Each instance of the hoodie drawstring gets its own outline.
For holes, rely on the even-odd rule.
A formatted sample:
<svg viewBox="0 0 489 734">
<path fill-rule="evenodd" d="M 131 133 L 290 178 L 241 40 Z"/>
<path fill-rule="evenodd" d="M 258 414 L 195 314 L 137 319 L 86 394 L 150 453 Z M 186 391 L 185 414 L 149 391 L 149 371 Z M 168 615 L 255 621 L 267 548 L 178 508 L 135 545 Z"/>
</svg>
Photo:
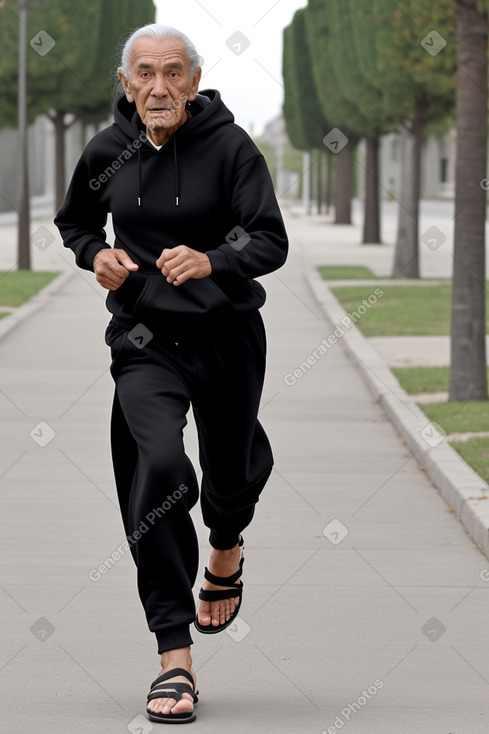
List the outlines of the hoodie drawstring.
<svg viewBox="0 0 489 734">
<path fill-rule="evenodd" d="M 174 151 L 174 155 L 175 177 L 175 204 L 178 208 L 179 204 L 180 186 L 179 178 L 179 174 L 177 154 L 176 139 L 175 135 L 173 135 Z"/>
<path fill-rule="evenodd" d="M 138 149 L 138 195 L 138 205 L 140 208 L 142 201 L 142 175 L 141 152 L 141 146 L 139 146 Z"/>
<path fill-rule="evenodd" d="M 174 134 L 173 139 L 174 156 L 175 178 L 175 206 L 179 207 L 180 189 L 180 182 L 177 153 L 176 142 L 176 138 Z M 142 206 L 142 168 L 141 147 L 138 147 L 138 207 Z"/>
</svg>

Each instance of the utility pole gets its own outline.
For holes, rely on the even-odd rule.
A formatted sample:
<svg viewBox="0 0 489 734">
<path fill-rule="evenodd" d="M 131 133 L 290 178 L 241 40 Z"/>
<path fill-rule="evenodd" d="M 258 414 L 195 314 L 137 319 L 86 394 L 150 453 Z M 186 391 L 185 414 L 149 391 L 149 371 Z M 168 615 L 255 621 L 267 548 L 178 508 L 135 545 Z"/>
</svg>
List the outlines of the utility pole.
<svg viewBox="0 0 489 734">
<path fill-rule="evenodd" d="M 19 69 L 18 84 L 18 142 L 19 146 L 18 207 L 18 232 L 17 265 L 18 269 L 30 269 L 30 211 L 28 165 L 27 116 L 27 0 L 18 0 L 19 17 L 18 38 L 18 65 Z"/>
</svg>

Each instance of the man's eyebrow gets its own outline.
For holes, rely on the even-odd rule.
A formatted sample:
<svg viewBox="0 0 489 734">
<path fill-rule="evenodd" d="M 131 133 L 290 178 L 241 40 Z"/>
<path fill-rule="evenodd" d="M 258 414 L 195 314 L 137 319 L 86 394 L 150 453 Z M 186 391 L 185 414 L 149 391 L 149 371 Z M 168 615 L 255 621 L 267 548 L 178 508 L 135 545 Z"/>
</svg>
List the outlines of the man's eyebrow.
<svg viewBox="0 0 489 734">
<path fill-rule="evenodd" d="M 169 62 L 164 65 L 164 68 L 171 69 L 178 69 L 183 70 L 183 63 L 175 61 L 173 62 Z M 139 62 L 136 69 L 150 69 L 155 68 L 153 64 L 145 62 Z"/>
</svg>

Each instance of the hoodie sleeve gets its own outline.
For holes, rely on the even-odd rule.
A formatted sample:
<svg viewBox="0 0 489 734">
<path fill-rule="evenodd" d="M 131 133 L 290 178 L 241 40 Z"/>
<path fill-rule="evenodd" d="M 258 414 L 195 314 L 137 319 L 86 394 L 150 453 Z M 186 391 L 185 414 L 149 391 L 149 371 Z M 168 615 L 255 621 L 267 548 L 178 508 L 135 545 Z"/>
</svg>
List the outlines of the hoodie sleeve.
<svg viewBox="0 0 489 734">
<path fill-rule="evenodd" d="M 95 179 L 91 180 L 87 163 L 83 154 L 75 169 L 65 200 L 54 221 L 60 232 L 65 247 L 72 249 L 75 255 L 77 265 L 83 269 L 93 271 L 93 260 L 95 256 L 101 249 L 111 247 L 106 241 L 106 234 L 104 227 L 107 221 L 107 210 L 100 200 L 97 188 L 101 184 Z"/>
<path fill-rule="evenodd" d="M 284 264 L 288 251 L 288 239 L 267 166 L 264 158 L 261 153 L 242 164 L 235 173 L 233 190 L 231 196 L 231 205 L 232 219 L 236 225 L 225 235 L 225 242 L 215 249 L 207 251 L 213 273 L 229 272 L 245 279 L 255 278 L 274 271 Z"/>
</svg>

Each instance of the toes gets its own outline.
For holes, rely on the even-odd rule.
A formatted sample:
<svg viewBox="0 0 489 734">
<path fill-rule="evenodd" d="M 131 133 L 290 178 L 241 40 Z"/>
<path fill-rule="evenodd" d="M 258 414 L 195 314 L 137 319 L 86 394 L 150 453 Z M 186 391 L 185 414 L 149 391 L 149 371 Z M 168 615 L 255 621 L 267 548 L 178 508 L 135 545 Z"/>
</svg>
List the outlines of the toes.
<svg viewBox="0 0 489 734">
<path fill-rule="evenodd" d="M 171 709 L 174 714 L 181 713 L 189 713 L 193 711 L 193 700 L 189 693 L 182 693 L 182 699 L 171 708 Z"/>
<path fill-rule="evenodd" d="M 235 600 L 222 600 L 221 602 L 217 602 L 213 605 L 212 610 L 212 625 L 217 626 L 220 624 L 223 624 L 228 621 L 236 608 L 236 604 Z"/>
<path fill-rule="evenodd" d="M 183 693 L 181 700 L 177 702 L 175 699 L 165 698 L 154 699 L 149 702 L 147 707 L 151 712 L 156 713 L 169 714 L 170 712 L 174 714 L 185 713 L 189 713 L 193 712 L 193 700 L 189 693 Z"/>
<path fill-rule="evenodd" d="M 211 624 L 211 607 L 209 603 L 203 603 L 201 602 L 199 606 L 198 613 L 198 619 L 200 624 L 204 626 Z"/>
<path fill-rule="evenodd" d="M 198 621 L 203 626 L 216 626 L 221 625 L 228 621 L 235 610 L 239 599 L 235 598 L 236 599 L 228 599 L 210 603 L 206 603 L 200 602 L 198 613 Z"/>
<path fill-rule="evenodd" d="M 224 602 L 218 602 L 214 604 L 212 611 L 212 625 L 217 626 L 225 621 Z"/>
</svg>

